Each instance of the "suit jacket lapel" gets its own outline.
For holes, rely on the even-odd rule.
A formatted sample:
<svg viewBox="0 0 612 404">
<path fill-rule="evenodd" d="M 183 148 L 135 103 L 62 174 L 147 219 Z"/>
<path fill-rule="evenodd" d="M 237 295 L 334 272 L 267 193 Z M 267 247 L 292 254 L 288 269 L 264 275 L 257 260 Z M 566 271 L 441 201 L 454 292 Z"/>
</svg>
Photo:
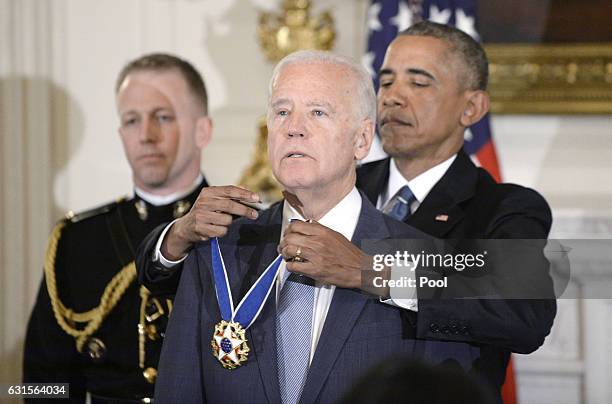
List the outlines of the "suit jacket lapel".
<svg viewBox="0 0 612 404">
<path fill-rule="evenodd" d="M 405 220 L 406 223 L 431 235 L 438 238 L 444 238 L 452 229 L 465 215 L 464 211 L 455 202 L 449 195 L 444 192 L 439 192 L 433 199 L 429 199 L 429 195 L 418 208 L 415 213 Z"/>
<path fill-rule="evenodd" d="M 250 288 L 267 267 L 278 255 L 277 249 L 280 238 L 282 218 L 282 202 L 264 213 L 260 218 L 251 224 L 247 224 L 242 226 L 237 247 L 234 249 L 235 257 L 240 263 L 239 280 L 239 296 L 243 297 Z"/>
<path fill-rule="evenodd" d="M 362 294 L 358 290 L 340 288 L 336 288 L 313 359 L 307 378 L 300 402 L 305 403 L 314 402 L 327 379 L 332 367 L 341 351 L 369 297 Z M 362 207 L 358 223 L 353 236 L 352 242 L 359 246 L 364 239 L 383 239 L 389 237 L 389 232 L 385 227 L 381 215 L 362 193 Z"/>
<path fill-rule="evenodd" d="M 405 222 L 429 234 L 439 238 L 444 238 L 461 220 L 466 215 L 461 205 L 463 201 L 470 199 L 473 195 L 476 187 L 478 173 L 476 168 L 467 155 L 461 150 L 445 175 L 436 183 L 420 206 Z"/>
<path fill-rule="evenodd" d="M 389 166 L 390 158 L 385 159 L 365 164 L 357 169 L 357 181 L 356 185 L 367 197 L 370 202 L 376 207 L 379 195 L 383 193 L 387 184 L 389 176 Z"/>
</svg>

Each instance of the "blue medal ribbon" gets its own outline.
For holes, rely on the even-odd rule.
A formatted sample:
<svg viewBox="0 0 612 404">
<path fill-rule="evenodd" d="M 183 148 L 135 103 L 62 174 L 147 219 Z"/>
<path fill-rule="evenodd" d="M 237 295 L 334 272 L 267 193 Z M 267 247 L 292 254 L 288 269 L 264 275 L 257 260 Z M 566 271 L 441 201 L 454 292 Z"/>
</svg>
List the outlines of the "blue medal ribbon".
<svg viewBox="0 0 612 404">
<path fill-rule="evenodd" d="M 249 328 L 259 315 L 271 291 L 277 276 L 282 258 L 281 254 L 271 263 L 252 286 L 234 310 L 232 295 L 227 272 L 219 246 L 217 237 L 211 239 L 211 246 L 212 266 L 216 295 L 222 319 L 228 322 L 238 322 L 245 330 Z"/>
</svg>

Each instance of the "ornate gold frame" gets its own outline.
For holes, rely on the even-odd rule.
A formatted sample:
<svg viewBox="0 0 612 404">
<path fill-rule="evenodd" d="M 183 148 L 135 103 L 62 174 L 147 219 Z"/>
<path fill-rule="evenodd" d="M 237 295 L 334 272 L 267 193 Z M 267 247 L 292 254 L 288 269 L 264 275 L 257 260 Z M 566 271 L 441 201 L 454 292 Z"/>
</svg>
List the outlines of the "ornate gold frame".
<svg viewBox="0 0 612 404">
<path fill-rule="evenodd" d="M 505 114 L 612 114 L 612 43 L 588 44 L 486 44 L 485 48 L 490 62 L 490 72 L 489 89 L 491 96 L 491 108 L 494 113 Z"/>
</svg>

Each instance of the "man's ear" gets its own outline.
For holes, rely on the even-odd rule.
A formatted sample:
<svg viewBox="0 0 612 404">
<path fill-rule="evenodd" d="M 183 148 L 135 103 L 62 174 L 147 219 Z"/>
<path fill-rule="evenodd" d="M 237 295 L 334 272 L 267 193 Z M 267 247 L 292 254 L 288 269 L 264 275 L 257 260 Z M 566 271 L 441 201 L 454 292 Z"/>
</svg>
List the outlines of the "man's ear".
<svg viewBox="0 0 612 404">
<path fill-rule="evenodd" d="M 460 119 L 462 126 L 468 127 L 478 122 L 489 110 L 489 96 L 486 91 L 478 90 L 466 91 L 466 100 L 464 109 Z"/>
<path fill-rule="evenodd" d="M 211 140 L 212 136 L 213 125 L 211 119 L 207 116 L 203 116 L 198 118 L 196 122 L 195 133 L 195 140 L 196 146 L 200 149 L 205 148 Z"/>
<path fill-rule="evenodd" d="M 366 117 L 361 123 L 358 129 L 355 140 L 355 154 L 354 156 L 356 160 L 361 160 L 367 156 L 371 147 L 375 133 L 375 123 L 370 119 Z"/>
</svg>

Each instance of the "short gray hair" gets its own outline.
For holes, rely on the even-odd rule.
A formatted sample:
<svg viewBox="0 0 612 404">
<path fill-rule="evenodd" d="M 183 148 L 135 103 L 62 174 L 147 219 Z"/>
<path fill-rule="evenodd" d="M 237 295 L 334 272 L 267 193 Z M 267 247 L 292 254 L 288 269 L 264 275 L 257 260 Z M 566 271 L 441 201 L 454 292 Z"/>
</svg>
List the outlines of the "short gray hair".
<svg viewBox="0 0 612 404">
<path fill-rule="evenodd" d="M 273 88 L 280 73 L 284 67 L 294 64 L 324 64 L 337 65 L 348 69 L 353 75 L 357 97 L 353 102 L 358 104 L 356 109 L 360 114 L 360 119 L 367 118 L 376 123 L 376 96 L 371 77 L 367 71 L 360 65 L 349 58 L 329 52 L 313 50 L 302 50 L 290 54 L 284 57 L 275 67 L 269 83 L 268 96 L 271 97 Z"/>
</svg>

